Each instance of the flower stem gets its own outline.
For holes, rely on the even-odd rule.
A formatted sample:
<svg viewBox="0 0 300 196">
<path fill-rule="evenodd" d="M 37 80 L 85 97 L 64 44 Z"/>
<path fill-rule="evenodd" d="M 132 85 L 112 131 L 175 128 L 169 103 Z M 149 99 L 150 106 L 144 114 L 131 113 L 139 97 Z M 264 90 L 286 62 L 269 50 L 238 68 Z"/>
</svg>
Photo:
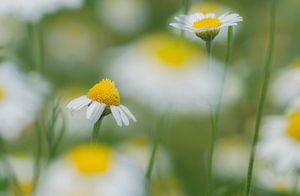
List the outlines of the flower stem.
<svg viewBox="0 0 300 196">
<path fill-rule="evenodd" d="M 94 125 L 93 130 L 91 141 L 93 143 L 97 143 L 98 141 L 98 137 L 100 130 L 101 125 L 103 117 L 103 114 L 99 119 Z"/>
<path fill-rule="evenodd" d="M 183 4 L 184 9 L 184 14 L 188 14 L 191 4 L 191 0 L 183 0 L 183 1 L 184 6 Z"/>
<path fill-rule="evenodd" d="M 271 4 L 270 8 L 271 12 L 270 27 L 269 44 L 267 52 L 267 56 L 266 61 L 264 67 L 264 77 L 258 106 L 256 118 L 256 122 L 254 132 L 253 140 L 251 148 L 251 152 L 249 161 L 247 178 L 246 185 L 245 195 L 248 196 L 250 195 L 251 187 L 252 183 L 253 171 L 254 164 L 256 152 L 257 143 L 259 138 L 259 132 L 261 121 L 262 116 L 265 103 L 266 97 L 268 91 L 268 87 L 270 75 L 270 68 L 272 60 L 273 55 L 275 38 L 276 20 L 276 16 L 277 0 L 271 0 Z"/>
<path fill-rule="evenodd" d="M 212 60 L 212 41 L 206 41 L 206 45 L 208 60 L 208 66 L 210 69 L 212 62 L 211 64 Z"/>
<path fill-rule="evenodd" d="M 34 169 L 33 186 L 33 190 L 35 190 L 40 174 L 41 164 L 42 146 L 42 135 L 40 125 L 38 121 L 37 119 L 35 128 L 36 138 L 36 149 L 35 162 Z"/>
<path fill-rule="evenodd" d="M 294 181 L 295 183 L 292 191 L 293 191 L 291 195 L 297 196 L 298 188 L 299 179 L 300 171 L 298 168 L 295 172 L 295 180 Z"/>
</svg>

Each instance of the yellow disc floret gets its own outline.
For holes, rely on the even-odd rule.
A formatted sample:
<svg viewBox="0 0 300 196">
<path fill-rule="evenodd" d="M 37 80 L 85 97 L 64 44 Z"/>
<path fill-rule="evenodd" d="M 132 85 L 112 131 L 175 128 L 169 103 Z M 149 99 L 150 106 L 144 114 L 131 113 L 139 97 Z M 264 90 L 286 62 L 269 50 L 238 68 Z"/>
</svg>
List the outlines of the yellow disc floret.
<svg viewBox="0 0 300 196">
<path fill-rule="evenodd" d="M 5 95 L 4 88 L 0 86 L 0 101 L 3 100 Z"/>
<path fill-rule="evenodd" d="M 287 130 L 287 131 L 289 135 L 290 136 L 294 139 L 298 141 L 300 141 L 300 111 L 296 111 L 298 112 L 294 112 L 290 117 L 289 120 L 289 124 Z"/>
<path fill-rule="evenodd" d="M 107 171 L 111 165 L 113 158 L 113 154 L 112 150 L 108 147 L 103 145 L 82 145 L 78 147 L 70 151 L 71 152 L 67 155 L 70 161 L 79 172 L 83 174 L 98 174 Z"/>
<path fill-rule="evenodd" d="M 116 106 L 120 105 L 120 98 L 118 90 L 115 86 L 114 82 L 108 79 L 103 79 L 103 80 L 93 86 L 89 91 L 87 95 L 88 98 L 94 101 L 100 102 L 106 104 L 107 106 L 116 105 Z"/>
<path fill-rule="evenodd" d="M 203 18 L 205 19 L 198 20 L 193 23 L 193 27 L 196 28 L 216 28 L 221 26 L 222 24 L 218 18 Z"/>
</svg>

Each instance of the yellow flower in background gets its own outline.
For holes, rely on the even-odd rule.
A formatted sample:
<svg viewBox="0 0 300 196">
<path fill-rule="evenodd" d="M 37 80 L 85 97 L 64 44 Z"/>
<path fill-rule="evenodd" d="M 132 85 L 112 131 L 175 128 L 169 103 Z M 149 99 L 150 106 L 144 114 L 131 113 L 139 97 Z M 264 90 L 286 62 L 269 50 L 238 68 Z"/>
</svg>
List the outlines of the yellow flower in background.
<svg viewBox="0 0 300 196">
<path fill-rule="evenodd" d="M 81 109 L 86 106 L 88 106 L 86 114 L 86 118 L 93 124 L 99 120 L 101 116 L 105 114 L 106 110 L 112 113 L 116 121 L 119 126 L 125 125 L 128 126 L 129 124 L 129 118 L 136 122 L 136 119 L 127 107 L 121 104 L 120 97 L 118 90 L 115 86 L 114 82 L 108 79 L 103 79 L 92 87 L 88 92 L 87 95 L 82 96 L 71 101 L 67 106 L 71 111 L 77 111 Z"/>
<path fill-rule="evenodd" d="M 220 30 L 221 29 L 228 26 L 235 26 L 244 19 L 236 13 L 229 14 L 231 13 L 226 13 L 217 17 L 215 13 L 193 13 L 195 14 L 185 15 L 180 15 L 175 17 L 176 22 L 175 23 L 171 23 L 170 25 L 175 28 L 193 33 L 205 41 L 212 41 L 218 34 Z"/>
<path fill-rule="evenodd" d="M 138 169 L 125 155 L 116 152 L 108 146 L 104 145 L 95 145 L 83 144 L 70 149 L 62 158 L 54 161 L 44 172 L 44 174 L 39 183 L 37 188 L 36 195 L 43 196 L 64 195 L 73 195 L 71 196 L 82 195 L 97 196 L 101 195 L 128 196 L 139 196 L 145 194 L 143 172 Z"/>
<path fill-rule="evenodd" d="M 179 38 L 166 33 L 154 33 L 142 37 L 137 41 L 132 43 L 127 46 L 120 49 L 120 53 L 114 57 L 109 68 L 109 75 L 117 81 L 121 88 L 124 95 L 133 100 L 136 100 L 156 112 L 162 112 L 171 111 L 177 113 L 201 113 L 206 114 L 209 110 L 211 104 L 215 104 L 218 97 L 218 89 L 221 83 L 221 73 L 222 64 L 213 58 L 214 65 L 212 69 L 208 69 L 204 51 L 196 44 Z M 240 92 L 237 81 L 232 74 L 229 74 L 224 98 L 225 105 L 239 96 Z"/>
</svg>

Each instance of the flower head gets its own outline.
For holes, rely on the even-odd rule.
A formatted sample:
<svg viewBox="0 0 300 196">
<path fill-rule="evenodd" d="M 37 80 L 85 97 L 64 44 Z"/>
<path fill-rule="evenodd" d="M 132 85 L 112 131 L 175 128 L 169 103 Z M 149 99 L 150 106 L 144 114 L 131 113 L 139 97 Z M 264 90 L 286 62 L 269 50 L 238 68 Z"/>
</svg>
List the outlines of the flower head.
<svg viewBox="0 0 300 196">
<path fill-rule="evenodd" d="M 205 14 L 201 13 L 194 13 L 196 14 L 186 15 L 181 15 L 174 18 L 177 22 L 175 23 L 171 23 L 170 25 L 176 28 L 187 31 L 193 33 L 194 33 L 199 37 L 205 41 L 212 41 L 218 34 L 221 28 L 228 26 L 233 26 L 237 25 L 237 23 L 242 21 L 243 19 L 242 17 L 237 14 L 233 13 L 233 14 L 226 13 L 218 17 L 213 13 L 209 13 Z"/>
<path fill-rule="evenodd" d="M 88 106 L 87 110 L 86 117 L 89 120 L 94 124 L 99 120 L 102 115 L 106 115 L 112 113 L 116 121 L 119 126 L 125 125 L 128 126 L 129 124 L 129 119 L 130 117 L 133 121 L 137 121 L 133 115 L 128 108 L 123 105 L 121 105 L 120 98 L 118 90 L 115 86 L 114 82 L 108 79 L 103 79 L 92 87 L 88 92 L 86 96 L 82 96 L 71 101 L 67 106 L 71 111 L 77 111 L 81 109 L 86 106 Z"/>
</svg>

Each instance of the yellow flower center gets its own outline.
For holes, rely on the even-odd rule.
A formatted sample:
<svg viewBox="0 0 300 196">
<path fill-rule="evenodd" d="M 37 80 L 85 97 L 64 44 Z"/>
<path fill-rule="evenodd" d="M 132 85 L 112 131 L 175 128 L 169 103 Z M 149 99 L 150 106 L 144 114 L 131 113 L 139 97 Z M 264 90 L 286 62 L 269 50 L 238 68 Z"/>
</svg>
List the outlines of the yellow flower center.
<svg viewBox="0 0 300 196">
<path fill-rule="evenodd" d="M 184 68 L 190 64 L 191 62 L 195 61 L 199 54 L 200 55 L 201 55 L 201 51 L 193 44 L 171 36 L 163 34 L 156 34 L 146 38 L 143 43 L 143 45 L 150 54 L 152 53 L 156 59 L 160 61 L 162 66 L 163 65 L 167 67 L 167 68 L 176 69 L 180 69 Z"/>
<path fill-rule="evenodd" d="M 193 23 L 193 27 L 196 28 L 216 28 L 221 26 L 222 25 L 221 21 L 217 18 L 203 18 L 205 19 L 198 20 Z"/>
<path fill-rule="evenodd" d="M 0 86 L 0 101 L 4 99 L 5 95 L 4 88 Z"/>
<path fill-rule="evenodd" d="M 83 174 L 96 174 L 101 173 L 107 171 L 109 168 L 112 162 L 113 158 L 113 154 L 112 150 L 108 147 L 103 145 L 83 145 L 74 149 L 69 153 L 68 157 L 71 162 L 78 171 Z"/>
<path fill-rule="evenodd" d="M 20 184 L 20 189 L 22 193 L 23 196 L 30 196 L 32 192 L 32 183 L 30 182 L 23 182 L 21 183 Z M 19 195 L 19 194 L 15 187 L 11 187 L 11 189 L 10 189 L 13 196 L 15 196 Z"/>
<path fill-rule="evenodd" d="M 115 86 L 114 82 L 108 79 L 103 79 L 103 80 L 93 86 L 89 91 L 87 95 L 88 98 L 94 101 L 100 102 L 106 104 L 107 106 L 116 105 L 116 106 L 120 105 L 120 98 L 118 90 Z"/>
<path fill-rule="evenodd" d="M 289 120 L 289 124 L 287 130 L 287 131 L 289 135 L 290 136 L 294 139 L 300 142 L 300 111 L 298 111 L 294 113 L 290 116 Z"/>
</svg>

